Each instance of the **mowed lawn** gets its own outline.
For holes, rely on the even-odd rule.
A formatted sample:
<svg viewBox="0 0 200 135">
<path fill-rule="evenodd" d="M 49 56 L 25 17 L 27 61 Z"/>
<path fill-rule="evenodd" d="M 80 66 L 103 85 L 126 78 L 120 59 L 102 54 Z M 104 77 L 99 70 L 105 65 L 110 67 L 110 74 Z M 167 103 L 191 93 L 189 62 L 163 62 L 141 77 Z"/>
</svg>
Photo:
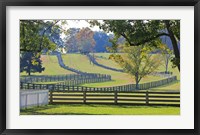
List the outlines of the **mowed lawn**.
<svg viewBox="0 0 200 135">
<path fill-rule="evenodd" d="M 148 106 L 142 106 L 114 105 L 96 105 L 90 104 L 86 105 L 82 104 L 67 104 L 65 105 L 50 105 L 38 107 L 34 107 L 27 109 L 22 109 L 20 113 L 20 115 L 180 115 L 180 107 L 154 106 L 156 107 Z"/>
<path fill-rule="evenodd" d="M 116 86 L 130 84 L 136 83 L 135 82 L 134 78 L 130 75 L 126 73 L 118 72 L 106 69 L 92 64 L 89 60 L 86 55 L 76 54 L 65 54 L 67 55 L 62 55 L 63 60 L 65 64 L 66 65 L 73 68 L 77 69 L 84 72 L 93 73 L 107 74 L 112 76 L 112 81 L 99 83 L 93 83 L 83 84 L 83 86 L 100 87 Z M 161 77 L 155 76 L 147 76 L 140 81 L 143 82 L 147 82 L 154 81 L 162 79 Z M 109 63 L 109 61 L 112 63 L 114 62 L 111 60 L 110 59 L 107 63 Z M 104 64 L 107 65 L 105 62 Z M 115 64 L 116 66 L 116 63 Z"/>
<path fill-rule="evenodd" d="M 94 55 L 95 58 L 98 63 L 106 66 L 109 67 L 117 69 L 123 69 L 118 65 L 120 64 L 118 64 L 112 60 L 109 59 L 109 56 L 112 54 L 110 53 L 94 53 L 96 54 L 92 54 L 90 55 Z"/>
<path fill-rule="evenodd" d="M 41 55 L 42 65 L 42 66 L 46 68 L 45 69 L 44 71 L 40 73 L 36 72 L 37 73 L 30 73 L 33 75 L 58 75 L 71 74 L 75 74 L 75 73 L 64 69 L 59 66 L 57 57 L 53 55 Z M 24 72 L 19 75 L 28 75 Z"/>
<path fill-rule="evenodd" d="M 79 70 L 91 73 L 93 73 L 108 74 L 112 76 L 112 81 L 105 82 L 95 83 L 82 84 L 82 86 L 93 87 L 106 87 L 123 85 L 136 83 L 135 82 L 134 77 L 126 73 L 123 73 L 105 69 L 94 65 L 88 60 L 87 56 L 79 54 L 65 54 L 67 55 L 62 55 L 64 63 L 69 66 Z M 75 73 L 64 69 L 59 66 L 58 61 L 56 56 L 50 55 L 42 55 L 41 57 L 43 65 L 46 69 L 41 73 L 32 73 L 32 75 L 58 75 L 71 74 L 75 74 Z M 158 91 L 160 90 L 167 91 L 176 90 L 180 90 L 180 85 L 179 78 L 180 80 L 180 74 L 177 68 L 172 68 L 170 62 L 169 67 L 169 71 L 172 71 L 174 75 L 176 75 L 178 79 L 176 83 L 165 85 L 167 86 L 161 86 L 164 88 L 159 87 L 159 89 L 155 88 L 150 90 Z M 96 53 L 93 55 L 97 56 L 97 61 L 102 64 L 111 67 L 115 68 L 120 69 L 120 66 L 113 61 L 108 59 L 110 53 Z M 158 80 L 163 79 L 163 78 L 155 76 L 146 76 L 146 77 L 142 79 L 140 83 L 149 82 Z M 157 71 L 164 71 L 164 67 L 162 64 Z M 27 76 L 28 75 L 24 72 L 19 75 L 23 76 Z"/>
<path fill-rule="evenodd" d="M 106 66 L 118 69 L 122 69 L 121 68 L 118 64 L 111 60 L 109 60 L 109 55 L 110 57 L 111 53 L 94 53 L 94 57 L 95 56 L 97 62 L 103 65 L 107 65 Z M 178 70 L 178 68 L 172 68 L 172 64 L 169 60 L 168 71 L 173 72 L 173 75 L 176 75 L 178 80 L 180 80 L 180 74 Z M 158 68 L 157 71 L 160 72 L 164 72 L 165 70 L 165 65 L 163 61 Z M 162 57 L 162 55 L 160 54 L 153 54 L 156 55 L 160 55 L 157 57 Z M 92 53 L 91 55 L 93 55 Z"/>
<path fill-rule="evenodd" d="M 172 91 L 180 91 L 180 81 L 177 81 L 169 84 L 154 88 L 148 89 L 148 91 L 164 91 L 162 92 L 167 91 L 169 91 L 167 92 Z"/>
</svg>

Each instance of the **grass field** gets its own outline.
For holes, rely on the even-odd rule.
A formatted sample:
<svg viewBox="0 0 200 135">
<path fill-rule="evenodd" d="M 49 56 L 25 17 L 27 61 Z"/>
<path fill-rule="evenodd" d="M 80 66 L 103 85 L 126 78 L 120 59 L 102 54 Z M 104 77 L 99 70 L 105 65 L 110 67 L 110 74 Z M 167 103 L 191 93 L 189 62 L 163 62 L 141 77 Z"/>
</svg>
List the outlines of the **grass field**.
<svg viewBox="0 0 200 135">
<path fill-rule="evenodd" d="M 110 57 L 111 53 L 96 53 L 93 55 L 97 57 L 95 57 L 97 62 L 103 65 L 107 65 L 106 66 L 118 69 L 121 69 L 121 67 L 113 61 L 111 60 L 109 60 L 109 55 Z M 178 70 L 178 68 L 172 68 L 172 64 L 173 63 L 169 62 L 168 69 L 168 71 L 173 72 L 174 75 L 176 75 L 178 80 L 180 80 L 180 74 Z M 157 71 L 159 72 L 163 72 L 165 71 L 165 67 L 163 62 L 158 68 Z M 153 54 L 156 55 L 160 55 L 158 54 Z"/>
<path fill-rule="evenodd" d="M 65 54 L 67 55 L 62 55 L 63 60 L 66 65 L 71 67 L 85 72 L 94 73 L 108 74 L 112 76 L 112 81 L 107 82 L 95 83 L 82 84 L 82 86 L 99 87 L 117 86 L 122 85 L 131 84 L 135 83 L 135 82 L 134 78 L 130 75 L 126 73 L 123 73 L 105 69 L 92 64 L 88 59 L 87 56 L 79 54 Z M 42 55 L 41 58 L 45 69 L 46 70 L 41 73 L 32 73 L 32 75 L 56 75 L 71 74 L 75 74 L 72 72 L 64 69 L 59 66 L 58 61 L 56 56 Z M 95 53 L 96 59 L 99 63 L 113 68 L 121 69 L 120 66 L 113 61 L 108 59 L 110 53 Z M 181 89 L 179 88 L 180 83 L 178 82 L 179 83 L 171 84 L 166 86 L 161 90 L 177 90 Z M 143 78 L 140 83 L 154 81 L 162 79 L 161 77 L 153 76 L 148 76 L 144 78 Z M 180 79 L 180 75 L 178 69 L 176 68 L 171 68 L 171 62 L 169 66 L 169 71 L 172 71 L 174 75 L 177 75 L 178 80 Z M 159 71 L 164 71 L 164 66 L 161 65 L 158 70 Z M 24 73 L 24 72 L 19 75 L 24 76 L 28 74 Z"/>
<path fill-rule="evenodd" d="M 115 62 L 111 60 L 109 60 L 109 55 L 110 57 L 111 53 L 95 53 L 94 56 L 96 60 L 99 64 L 105 65 L 109 67 L 119 69 L 123 69 L 119 66 L 120 65 Z M 93 55 L 92 53 L 91 55 Z"/>
<path fill-rule="evenodd" d="M 117 105 L 92 105 L 74 104 L 72 105 L 50 105 L 38 107 L 28 108 L 30 109 L 25 109 L 21 110 L 20 114 L 23 115 L 180 115 L 180 108 L 178 107 L 168 107 L 158 106 L 154 107 L 142 106 L 137 106 Z"/>
<path fill-rule="evenodd" d="M 119 105 L 103 105 L 81 104 L 67 104 L 63 105 L 50 105 L 30 108 L 26 109 L 22 109 L 20 112 L 21 115 L 180 115 L 180 107 L 176 107 L 158 106 L 154 107 L 150 106 L 141 106 Z M 92 83 L 82 84 L 82 86 L 95 87 L 102 87 L 117 86 L 122 85 L 131 84 L 135 83 L 133 77 L 126 73 L 117 72 L 93 65 L 88 59 L 87 56 L 79 54 L 69 54 L 65 55 L 62 55 L 63 60 L 66 65 L 84 72 L 93 73 L 108 74 L 112 76 L 112 81 L 96 83 Z M 32 73 L 32 75 L 56 75 L 71 74 L 75 74 L 72 72 L 64 69 L 59 66 L 56 56 L 43 55 L 41 58 L 43 62 L 43 66 L 45 67 L 45 71 L 41 73 Z M 96 61 L 103 65 L 118 69 L 121 69 L 121 67 L 113 61 L 108 59 L 110 53 L 98 53 L 94 55 L 98 56 L 97 57 Z M 170 84 L 154 88 L 149 89 L 148 91 L 180 91 L 180 80 L 177 81 Z M 143 78 L 140 83 L 154 81 L 162 79 L 161 77 L 153 76 L 148 76 Z M 177 75 L 178 79 L 180 79 L 180 75 L 178 69 L 172 69 L 170 64 L 169 67 L 169 71 L 172 71 L 174 75 Z M 164 66 L 161 65 L 158 70 L 160 72 L 164 72 Z M 44 84 L 49 83 L 47 84 L 52 84 L 57 82 L 44 82 Z M 25 73 L 21 73 L 21 76 L 27 75 Z M 77 98 L 76 96 L 73 98 Z M 37 82 L 40 83 L 42 82 Z"/>
<path fill-rule="evenodd" d="M 41 55 L 41 58 L 43 67 L 45 67 L 45 70 L 41 73 L 30 73 L 33 75 L 56 75 L 71 74 L 75 74 L 75 73 L 64 69 L 59 66 L 57 57 L 55 56 L 45 55 Z M 22 73 L 20 74 L 22 75 L 28 75 L 24 72 Z"/>
<path fill-rule="evenodd" d="M 180 81 L 176 81 L 178 82 L 174 82 L 170 84 L 161 86 L 159 87 L 149 89 L 148 91 L 180 91 Z"/>
<path fill-rule="evenodd" d="M 96 83 L 90 83 L 82 85 L 84 86 L 99 87 L 114 86 L 130 84 L 135 83 L 135 82 L 134 78 L 130 75 L 126 73 L 123 73 L 110 70 L 94 65 L 88 60 L 87 56 L 79 54 L 68 54 L 66 55 L 62 55 L 63 60 L 65 64 L 71 67 L 85 72 L 94 73 L 108 74 L 112 76 L 112 81 L 108 82 Z M 153 76 L 147 76 L 140 81 L 142 82 L 146 82 L 158 80 L 162 79 L 161 77 Z M 104 62 L 104 63 L 107 67 L 108 63 L 113 63 L 113 61 L 111 60 L 107 60 L 108 61 Z M 115 64 L 116 66 L 116 63 Z"/>
</svg>

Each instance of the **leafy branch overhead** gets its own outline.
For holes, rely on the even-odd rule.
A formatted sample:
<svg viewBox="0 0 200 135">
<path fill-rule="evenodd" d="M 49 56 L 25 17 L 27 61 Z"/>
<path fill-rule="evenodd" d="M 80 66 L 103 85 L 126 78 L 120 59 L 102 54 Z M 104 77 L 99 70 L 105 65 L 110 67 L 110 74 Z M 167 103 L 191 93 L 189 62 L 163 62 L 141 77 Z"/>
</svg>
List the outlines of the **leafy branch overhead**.
<svg viewBox="0 0 200 135">
<path fill-rule="evenodd" d="M 165 36 L 169 37 L 172 43 L 173 47 L 173 49 L 176 61 L 180 61 L 180 53 L 178 47 L 178 41 L 180 41 L 180 20 L 103 20 L 103 22 L 99 22 L 98 20 L 89 20 L 91 21 L 87 21 L 92 25 L 90 26 L 97 26 L 107 32 L 113 32 L 116 37 L 120 37 L 121 36 L 125 38 L 127 43 L 131 46 L 139 46 L 145 44 L 147 44 L 153 46 L 157 46 L 158 42 L 162 42 L 161 41 L 160 37 Z M 178 68 L 180 71 L 180 63 L 174 63 Z"/>
<path fill-rule="evenodd" d="M 54 34 L 60 35 L 62 32 L 66 34 L 66 31 L 59 25 L 67 22 L 59 20 L 46 21 L 42 20 L 20 20 L 20 51 L 29 52 L 40 52 L 43 50 L 55 50 L 56 48 L 56 44 L 55 40 L 50 40 L 50 37 Z"/>
</svg>

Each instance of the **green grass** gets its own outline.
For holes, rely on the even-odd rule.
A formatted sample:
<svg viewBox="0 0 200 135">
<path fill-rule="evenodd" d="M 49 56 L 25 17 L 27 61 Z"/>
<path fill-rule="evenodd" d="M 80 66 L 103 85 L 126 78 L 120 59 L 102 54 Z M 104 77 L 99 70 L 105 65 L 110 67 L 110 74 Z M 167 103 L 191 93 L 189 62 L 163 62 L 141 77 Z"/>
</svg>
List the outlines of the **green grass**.
<svg viewBox="0 0 200 135">
<path fill-rule="evenodd" d="M 149 89 L 149 91 L 180 91 L 180 81 L 177 81 L 170 84 L 166 85 L 165 85 L 158 87 Z"/>
<path fill-rule="evenodd" d="M 74 104 L 72 105 L 50 105 L 38 107 L 34 107 L 27 109 L 25 109 L 21 110 L 20 114 L 23 115 L 180 115 L 180 108 L 178 107 L 169 107 L 159 106 L 155 107 L 145 106 L 137 106 L 117 105 L 92 105 Z"/>
<path fill-rule="evenodd" d="M 118 69 L 123 69 L 119 66 L 120 65 L 115 62 L 111 60 L 109 60 L 109 55 L 110 57 L 111 53 L 95 53 L 94 55 L 96 59 L 96 61 L 100 64 L 113 68 Z M 93 55 L 92 53 L 91 55 Z"/>
<path fill-rule="evenodd" d="M 56 56 L 48 55 L 43 55 L 41 56 L 42 62 L 44 64 L 42 64 L 45 69 L 42 73 L 30 73 L 33 75 L 56 75 L 71 74 L 75 74 L 75 73 L 64 69 L 59 66 L 58 61 Z M 24 72 L 19 75 L 25 76 L 28 75 Z"/>
<path fill-rule="evenodd" d="M 111 54 L 112 53 L 96 53 L 93 55 L 97 56 L 96 59 L 96 61 L 103 65 L 105 65 L 109 67 L 118 68 L 116 69 L 121 69 L 121 67 L 113 61 L 108 59 Z M 178 68 L 172 68 L 172 64 L 173 63 L 169 62 L 168 69 L 168 71 L 173 72 L 173 75 L 176 75 L 178 80 L 180 80 L 180 74 L 178 70 Z M 159 67 L 158 67 L 157 71 L 160 72 L 164 72 L 165 70 L 165 66 L 163 61 Z M 156 55 L 161 55 L 159 54 L 153 54 Z"/>
<path fill-rule="evenodd" d="M 69 66 L 82 71 L 87 72 L 93 73 L 108 74 L 112 76 L 112 81 L 106 82 L 94 83 L 82 84 L 82 86 L 93 87 L 106 87 L 124 85 L 131 84 L 135 83 L 135 82 L 134 78 L 130 75 L 126 73 L 123 73 L 105 69 L 94 65 L 88 60 L 87 56 L 79 54 L 65 54 L 67 55 L 62 55 L 64 63 Z M 71 74 L 75 74 L 72 72 L 64 69 L 59 66 L 58 61 L 56 56 L 42 55 L 41 58 L 43 62 L 43 66 L 45 67 L 45 71 L 41 73 L 32 73 L 32 75 L 56 75 Z M 120 67 L 114 61 L 110 60 L 108 60 L 110 53 L 96 53 L 93 55 L 98 56 L 97 60 L 98 62 L 107 66 L 120 69 Z M 166 86 L 152 89 L 150 89 L 155 91 L 158 90 L 164 90 L 162 91 L 171 90 L 180 90 L 180 83 L 176 83 L 174 84 L 170 84 Z M 148 76 L 144 78 L 143 78 L 140 83 L 142 83 L 159 80 L 163 78 L 155 76 L 154 76 Z M 171 62 L 169 65 L 169 71 L 170 71 L 174 72 L 172 73 L 177 76 L 178 80 L 180 79 L 180 74 L 177 68 L 171 68 Z M 165 67 L 161 65 L 158 69 L 157 71 L 164 71 Z M 28 74 L 24 73 L 19 74 L 22 76 L 26 76 Z"/>
<path fill-rule="evenodd" d="M 69 66 L 79 70 L 82 71 L 92 73 L 96 73 L 107 74 L 112 76 L 112 81 L 108 82 L 96 83 L 91 83 L 85 84 L 82 86 L 100 87 L 118 86 L 121 85 L 131 84 L 135 83 L 135 82 L 134 78 L 130 75 L 126 73 L 123 73 L 110 70 L 94 65 L 88 60 L 87 56 L 79 54 L 65 54 L 67 55 L 62 55 L 63 60 L 65 64 Z M 147 82 L 154 81 L 162 79 L 161 77 L 155 76 L 147 76 L 140 81 L 143 82 Z M 109 59 L 107 63 L 111 62 L 112 63 L 113 61 Z"/>
</svg>

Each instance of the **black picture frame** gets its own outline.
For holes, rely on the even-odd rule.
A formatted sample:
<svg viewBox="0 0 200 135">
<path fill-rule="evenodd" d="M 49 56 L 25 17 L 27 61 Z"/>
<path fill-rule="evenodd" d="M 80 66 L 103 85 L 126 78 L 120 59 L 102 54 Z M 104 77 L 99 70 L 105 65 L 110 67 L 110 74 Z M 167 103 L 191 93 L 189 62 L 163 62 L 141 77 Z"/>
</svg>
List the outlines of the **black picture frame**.
<svg viewBox="0 0 200 135">
<path fill-rule="evenodd" d="M 170 135 L 200 135 L 199 119 L 200 99 L 199 100 L 200 95 L 199 88 L 200 83 L 199 82 L 199 71 L 200 49 L 199 45 L 200 43 L 200 0 L 122 0 L 64 0 L 0 0 L 0 66 L 0 124 L 0 134 L 20 134 L 18 135 L 26 134 L 49 134 L 47 135 L 56 134 L 114 134 L 123 134 L 142 135 L 146 134 L 151 135 L 157 134 Z M 194 24 L 194 39 L 195 45 L 194 43 L 195 52 L 194 56 L 195 60 L 194 71 L 195 71 L 194 82 L 195 89 L 194 90 L 194 109 L 194 129 L 135 129 L 78 129 L 36 129 L 7 129 L 6 126 L 6 7 L 8 6 L 194 6 L 194 19 L 195 17 Z"/>
</svg>

